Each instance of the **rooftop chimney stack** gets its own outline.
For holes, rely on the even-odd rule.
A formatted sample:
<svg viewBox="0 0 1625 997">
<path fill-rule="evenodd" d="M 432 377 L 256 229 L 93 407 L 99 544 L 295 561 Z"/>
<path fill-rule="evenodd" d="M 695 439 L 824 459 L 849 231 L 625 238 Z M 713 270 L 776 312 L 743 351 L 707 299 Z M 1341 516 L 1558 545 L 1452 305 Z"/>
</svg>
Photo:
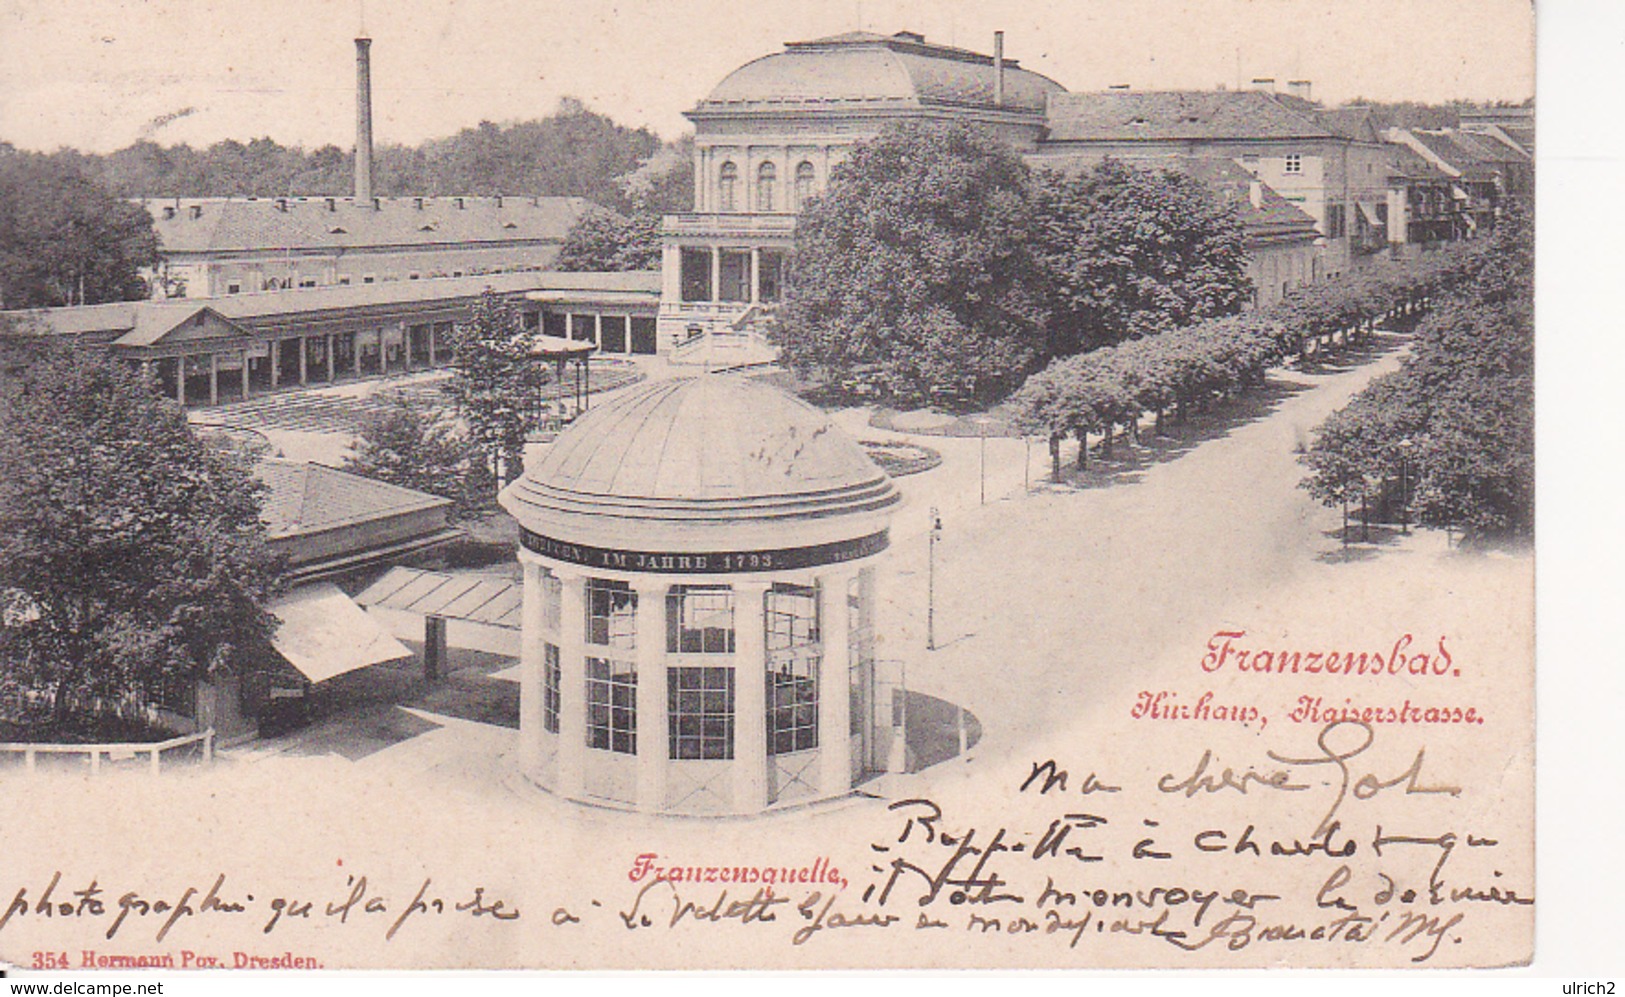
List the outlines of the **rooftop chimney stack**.
<svg viewBox="0 0 1625 997">
<path fill-rule="evenodd" d="M 357 127 L 354 172 L 354 194 L 357 204 L 368 205 L 373 202 L 373 150 L 370 63 L 370 38 L 363 36 L 355 38 L 357 86 Z"/>
<path fill-rule="evenodd" d="M 1005 102 L 1004 36 L 1003 30 L 994 32 L 994 105 L 1002 107 Z"/>
<path fill-rule="evenodd" d="M 1274 93 L 1276 89 L 1276 79 L 1272 77 L 1265 78 L 1261 77 L 1252 79 L 1251 86 L 1253 90 L 1261 92 Z"/>
<path fill-rule="evenodd" d="M 1308 101 L 1312 100 L 1311 94 L 1312 84 L 1311 80 L 1292 80 L 1287 83 L 1288 92 L 1293 96 Z"/>
</svg>

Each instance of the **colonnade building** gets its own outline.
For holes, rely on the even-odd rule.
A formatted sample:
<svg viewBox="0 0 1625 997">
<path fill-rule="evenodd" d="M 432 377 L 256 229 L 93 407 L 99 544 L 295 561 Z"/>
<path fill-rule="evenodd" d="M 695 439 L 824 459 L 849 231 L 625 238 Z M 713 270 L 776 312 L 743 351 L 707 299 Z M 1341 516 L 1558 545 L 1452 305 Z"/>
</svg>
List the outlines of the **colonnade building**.
<svg viewBox="0 0 1625 997">
<path fill-rule="evenodd" d="M 479 295 L 490 289 L 512 301 L 526 329 L 594 345 L 602 356 L 655 354 L 659 278 L 653 273 L 520 272 L 459 278 L 326 287 L 297 291 L 235 295 L 209 299 L 167 299 L 0 313 L 4 326 L 16 333 L 48 335 L 81 348 L 100 349 L 153 372 L 159 391 L 186 406 L 228 403 L 286 388 L 419 371 L 450 364 L 453 327 L 467 320 Z"/>
<path fill-rule="evenodd" d="M 891 703 L 876 694 L 874 559 L 889 546 L 889 519 L 900 498 L 889 477 L 819 411 L 760 380 L 717 374 L 652 381 L 621 391 L 574 422 L 500 499 L 521 526 L 522 602 L 520 767 L 531 781 L 567 799 L 641 811 L 692 814 L 741 814 L 843 795 L 885 764 L 890 747 Z"/>
</svg>

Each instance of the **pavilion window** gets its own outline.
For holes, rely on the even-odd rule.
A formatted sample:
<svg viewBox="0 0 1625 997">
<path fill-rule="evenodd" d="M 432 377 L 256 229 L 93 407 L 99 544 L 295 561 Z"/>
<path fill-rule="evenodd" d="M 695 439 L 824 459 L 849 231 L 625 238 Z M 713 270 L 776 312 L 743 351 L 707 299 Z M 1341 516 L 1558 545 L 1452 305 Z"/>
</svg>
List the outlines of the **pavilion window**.
<svg viewBox="0 0 1625 997">
<path fill-rule="evenodd" d="M 764 213 L 773 211 L 775 202 L 776 172 L 776 165 L 771 162 L 763 162 L 758 168 L 756 192 L 756 210 Z"/>
<path fill-rule="evenodd" d="M 738 168 L 733 162 L 724 162 L 720 168 L 718 182 L 718 198 L 719 210 L 723 212 L 733 212 L 737 210 Z"/>
<path fill-rule="evenodd" d="M 542 589 L 542 603 L 543 625 L 547 631 L 557 633 L 560 629 L 560 622 L 562 614 L 562 580 L 551 572 L 544 569 L 540 577 Z"/>
<path fill-rule="evenodd" d="M 667 598 L 667 652 L 675 654 L 732 654 L 735 650 L 734 607 L 732 590 L 726 586 L 677 585 L 670 588 Z"/>
<path fill-rule="evenodd" d="M 719 268 L 720 300 L 727 302 L 747 302 L 751 300 L 751 254 L 745 250 L 721 250 L 719 254 Z"/>
<path fill-rule="evenodd" d="M 779 302 L 782 298 L 783 273 L 784 269 L 784 253 L 772 250 L 760 250 L 759 255 L 759 272 L 758 276 L 759 298 L 761 302 L 772 303 Z"/>
<path fill-rule="evenodd" d="M 766 595 L 765 638 L 767 655 L 766 694 L 766 732 L 768 753 L 775 756 L 818 747 L 818 717 L 820 654 L 819 595 L 817 588 L 788 584 L 775 584 Z"/>
<path fill-rule="evenodd" d="M 542 314 L 542 331 L 544 335 L 562 339 L 567 338 L 567 317 L 565 313 L 548 311 Z"/>
<path fill-rule="evenodd" d="M 734 758 L 734 705 L 735 671 L 726 667 L 668 667 L 669 757 L 675 760 L 728 760 Z"/>
<path fill-rule="evenodd" d="M 812 163 L 808 161 L 802 161 L 796 168 L 794 180 L 794 209 L 798 211 L 813 197 L 815 180 L 815 169 Z"/>
<path fill-rule="evenodd" d="M 560 648 L 554 643 L 544 643 L 543 695 L 543 720 L 544 728 L 548 733 L 558 734 L 560 729 L 561 683 L 561 669 Z"/>
<path fill-rule="evenodd" d="M 712 293 L 711 280 L 712 252 L 706 248 L 683 248 L 681 252 L 681 297 L 683 302 L 701 302 L 710 301 Z"/>
<path fill-rule="evenodd" d="M 610 580 L 593 578 L 588 580 L 586 587 L 586 641 L 591 644 L 629 651 L 636 649 L 637 594 L 627 583 Z"/>
<path fill-rule="evenodd" d="M 586 661 L 587 739 L 588 747 L 624 754 L 636 754 L 636 695 L 637 677 L 635 663 L 588 657 Z"/>
</svg>

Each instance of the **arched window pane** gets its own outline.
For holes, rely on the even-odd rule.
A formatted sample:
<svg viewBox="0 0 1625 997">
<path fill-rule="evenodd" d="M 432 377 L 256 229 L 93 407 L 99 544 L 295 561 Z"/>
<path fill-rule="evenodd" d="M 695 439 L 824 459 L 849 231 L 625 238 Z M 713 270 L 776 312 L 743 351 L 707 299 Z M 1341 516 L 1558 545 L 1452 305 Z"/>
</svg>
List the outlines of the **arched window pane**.
<svg viewBox="0 0 1625 997">
<path fill-rule="evenodd" d="M 738 176 L 738 170 L 733 162 L 725 162 L 721 167 L 719 173 L 719 211 L 730 212 L 737 210 L 736 191 Z"/>
<path fill-rule="evenodd" d="M 761 212 L 769 212 L 774 211 L 776 176 L 776 166 L 770 162 L 763 162 L 758 169 L 757 188 L 757 210 Z"/>
<path fill-rule="evenodd" d="M 813 165 L 806 160 L 797 165 L 794 183 L 796 209 L 800 210 L 813 195 L 814 191 L 815 173 Z"/>
</svg>

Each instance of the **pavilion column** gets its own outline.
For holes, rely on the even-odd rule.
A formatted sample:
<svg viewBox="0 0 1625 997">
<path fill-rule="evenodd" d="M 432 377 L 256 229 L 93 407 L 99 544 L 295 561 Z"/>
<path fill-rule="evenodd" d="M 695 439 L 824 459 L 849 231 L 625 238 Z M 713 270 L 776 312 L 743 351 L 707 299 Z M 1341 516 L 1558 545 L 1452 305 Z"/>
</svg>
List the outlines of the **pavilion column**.
<svg viewBox="0 0 1625 997">
<path fill-rule="evenodd" d="M 428 366 L 432 369 L 436 366 L 436 337 L 434 323 L 426 325 Z"/>
<path fill-rule="evenodd" d="M 270 386 L 274 390 L 278 387 L 280 378 L 280 367 L 282 351 L 280 339 L 271 339 L 269 346 L 270 378 Z"/>
<path fill-rule="evenodd" d="M 209 405 L 214 406 L 219 404 L 218 354 L 211 352 L 209 356 L 210 365 L 209 386 Z"/>
<path fill-rule="evenodd" d="M 179 405 L 184 409 L 186 405 L 186 392 L 187 358 L 184 354 L 175 358 L 176 380 L 176 399 Z"/>
<path fill-rule="evenodd" d="M 639 809 L 656 813 L 666 807 L 666 775 L 669 753 L 668 675 L 665 661 L 666 639 L 664 619 L 667 584 L 661 580 L 640 578 L 633 582 L 637 597 L 636 644 L 637 785 L 636 798 Z"/>
<path fill-rule="evenodd" d="M 753 306 L 760 302 L 760 289 L 759 285 L 760 269 L 760 248 L 753 246 L 750 251 L 750 263 L 751 267 L 750 284 L 750 301 Z"/>
<path fill-rule="evenodd" d="M 362 373 L 362 360 L 363 348 L 362 333 L 356 332 L 353 339 L 354 346 L 352 358 L 353 360 L 353 373 L 358 379 Z"/>
<path fill-rule="evenodd" d="M 559 645 L 560 649 L 560 721 L 556 791 L 565 797 L 579 798 L 584 792 L 584 770 L 586 758 L 586 675 L 584 653 L 585 621 L 585 579 L 582 574 L 555 570 L 561 584 Z"/>
<path fill-rule="evenodd" d="M 325 339 L 325 354 L 327 373 L 327 382 L 332 383 L 336 380 L 335 363 L 335 335 L 329 332 Z"/>
<path fill-rule="evenodd" d="M 735 616 L 735 721 L 734 810 L 740 813 L 757 813 L 767 806 L 766 680 L 765 623 L 765 597 L 768 582 L 749 579 L 734 584 Z"/>
<path fill-rule="evenodd" d="M 820 629 L 822 637 L 822 648 L 819 672 L 818 721 L 822 793 L 831 796 L 847 793 L 852 783 L 851 750 L 850 623 L 849 593 L 854 576 L 848 571 L 834 571 L 820 580 Z"/>
<path fill-rule="evenodd" d="M 878 668 L 874 653 L 874 624 L 873 620 L 876 592 L 876 574 L 873 565 L 861 569 L 857 574 L 858 625 L 860 636 L 858 652 L 865 662 L 866 679 L 872 691 L 868 697 L 871 714 L 866 720 L 868 733 L 865 737 L 872 741 L 875 731 L 891 728 L 890 702 L 882 705 L 872 693 L 877 681 L 875 675 Z"/>
<path fill-rule="evenodd" d="M 595 312 L 593 316 L 593 341 L 596 346 L 602 349 L 602 313 Z"/>
<path fill-rule="evenodd" d="M 713 246 L 709 248 L 711 252 L 710 285 L 710 302 L 715 303 L 720 302 L 720 247 Z"/>
<path fill-rule="evenodd" d="M 248 350 L 246 346 L 242 352 L 241 363 L 241 386 L 242 392 L 241 397 L 245 402 L 249 398 L 250 375 L 250 360 Z"/>
<path fill-rule="evenodd" d="M 521 655 L 519 760 L 521 772 L 534 777 L 541 768 L 541 732 L 543 721 L 544 641 L 543 584 L 541 567 L 522 550 L 520 555 L 523 577 L 521 617 Z"/>
<path fill-rule="evenodd" d="M 308 337 L 301 337 L 297 340 L 299 352 L 299 382 L 302 387 L 308 384 L 308 363 L 309 341 Z"/>
</svg>

